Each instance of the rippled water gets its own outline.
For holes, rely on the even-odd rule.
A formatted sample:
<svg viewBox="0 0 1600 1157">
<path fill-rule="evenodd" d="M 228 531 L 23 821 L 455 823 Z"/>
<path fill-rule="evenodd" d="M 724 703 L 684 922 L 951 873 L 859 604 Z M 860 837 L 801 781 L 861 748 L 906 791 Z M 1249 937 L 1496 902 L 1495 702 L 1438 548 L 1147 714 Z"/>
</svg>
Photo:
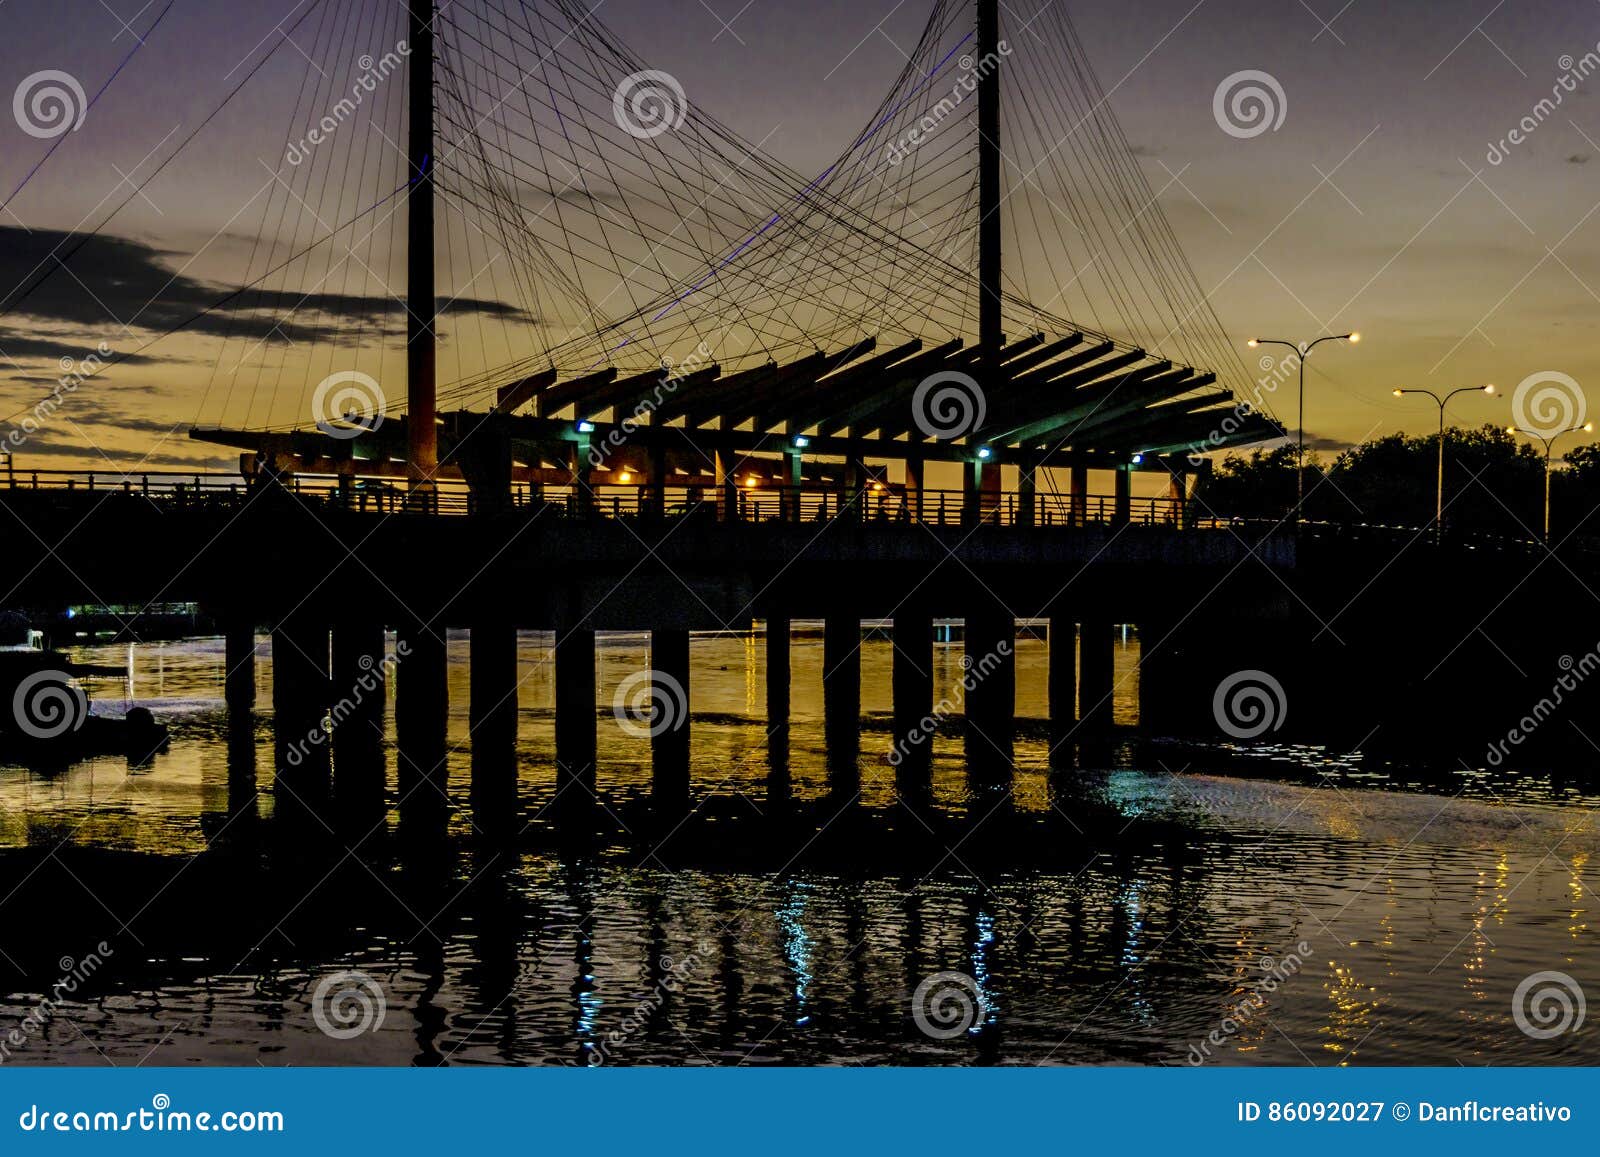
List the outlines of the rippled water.
<svg viewBox="0 0 1600 1157">
<path fill-rule="evenodd" d="M 221 640 L 136 647 L 134 695 L 173 727 L 172 749 L 144 770 L 104 758 L 48 775 L 0 768 L 0 991 L 0 1044 L 19 1025 L 10 1063 L 130 1064 L 687 1063 L 1591 1063 L 1596 1057 L 1594 1023 L 1540 1037 L 1541 1013 L 1561 1024 L 1560 1000 L 1513 1002 L 1519 982 L 1547 971 L 1600 995 L 1594 921 L 1599 798 L 1592 780 L 1507 771 L 1417 779 L 1317 752 L 1204 750 L 1128 739 L 1052 773 L 1044 727 L 1044 644 L 1018 641 L 1018 772 L 1010 805 L 967 793 L 959 736 L 936 738 L 934 821 L 897 806 L 887 762 L 890 645 L 877 638 L 863 644 L 861 795 L 832 793 L 821 725 L 821 635 L 796 637 L 786 780 L 774 787 L 759 640 L 728 635 L 693 639 L 695 817 L 682 827 L 645 831 L 634 824 L 650 781 L 649 745 L 601 716 L 600 778 L 605 835 L 564 841 L 545 828 L 513 847 L 480 838 L 472 801 L 465 636 L 451 639 L 450 841 L 422 849 L 399 837 L 393 814 L 368 838 L 288 818 L 273 788 L 269 660 L 258 664 L 263 714 L 246 742 L 232 741 L 220 700 Z M 550 636 L 524 634 L 517 776 L 523 818 L 539 815 L 554 793 Z M 648 661 L 645 636 L 601 636 L 601 699 Z M 1136 721 L 1136 635 L 1118 646 L 1118 721 Z M 95 955 L 94 973 L 40 1023 L 24 1021 L 48 990 Z M 960 647 L 938 647 L 937 694 L 955 697 Z M 1539 978 L 1531 991 L 1574 998 L 1564 979 Z M 117 663 L 125 649 L 85 648 L 79 659 Z M 343 1012 L 357 1017 L 348 1040 L 325 1032 Z M 386 793 L 398 791 L 391 733 Z"/>
</svg>

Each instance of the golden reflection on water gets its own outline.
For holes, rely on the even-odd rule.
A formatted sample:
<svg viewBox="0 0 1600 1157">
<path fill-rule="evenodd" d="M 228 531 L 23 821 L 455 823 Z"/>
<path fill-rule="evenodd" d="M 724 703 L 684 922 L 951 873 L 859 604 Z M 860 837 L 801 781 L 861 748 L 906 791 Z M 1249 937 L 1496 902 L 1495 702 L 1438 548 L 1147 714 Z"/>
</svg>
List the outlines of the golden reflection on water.
<svg viewBox="0 0 1600 1157">
<path fill-rule="evenodd" d="M 676 953 L 736 953 L 749 1001 L 779 1000 L 787 1032 L 810 1034 L 841 1007 L 867 1006 L 879 1023 L 897 1024 L 899 1002 L 922 975 L 952 967 L 974 976 L 989 1019 L 1018 1041 L 1017 1020 L 1038 1019 L 1041 1052 L 1073 1024 L 1086 1024 L 1067 1055 L 1106 1056 L 1183 1024 L 1164 1045 L 1176 1057 L 1227 1016 L 1239 1021 L 1218 1060 L 1297 1064 L 1323 1053 L 1345 1065 L 1375 1058 L 1445 1060 L 1527 1045 L 1510 1023 L 1508 993 L 1525 974 L 1557 966 L 1599 986 L 1587 869 L 1599 840 L 1591 806 L 1563 808 L 1201 774 L 1097 768 L 1075 774 L 1126 817 L 1181 818 L 1188 846 L 1096 858 L 1078 874 L 1050 873 L 956 883 L 802 876 L 764 882 L 730 873 L 654 877 L 622 868 L 568 880 L 561 865 L 532 855 L 519 867 L 519 885 L 543 898 L 545 944 L 518 948 L 517 983 L 534 987 L 532 1002 L 558 995 L 561 1034 L 590 1049 L 652 979 L 662 940 Z M 274 814 L 269 649 L 263 638 L 257 676 L 262 720 L 245 752 L 231 751 L 220 701 L 222 653 L 218 639 L 135 648 L 136 696 L 175 728 L 172 751 L 144 770 L 105 758 L 47 775 L 0 768 L 0 845 L 77 845 L 185 855 L 198 852 L 243 804 L 238 772 L 253 759 L 253 806 L 263 819 Z M 765 808 L 770 774 L 763 641 L 750 633 L 693 638 L 694 784 Z M 822 741 L 821 634 L 803 629 L 794 637 L 789 769 L 795 797 L 820 800 L 830 788 Z M 524 634 L 519 653 L 521 787 L 531 802 L 554 790 L 550 635 Z M 890 809 L 895 775 L 887 762 L 892 646 L 881 637 L 862 644 L 861 802 Z M 600 717 L 600 784 L 617 795 L 650 788 L 649 746 Z M 465 636 L 451 637 L 451 790 L 465 802 L 470 784 Z M 1014 807 L 1027 814 L 1051 808 L 1045 729 L 1024 727 L 1018 739 Z M 953 812 L 969 807 L 962 740 L 954 733 L 933 739 L 934 801 Z M 598 683 L 602 709 L 625 677 L 648 665 L 647 636 L 602 636 Z M 1017 644 L 1019 719 L 1044 719 L 1047 647 L 1026 635 Z M 1137 634 L 1117 638 L 1115 715 L 1124 724 L 1137 720 Z M 1279 959 L 1302 938 L 1314 946 L 1303 968 L 1242 1014 L 1260 987 L 1263 958 Z M 961 645 L 935 647 L 935 698 L 959 699 Z M 641 931 L 641 909 L 674 912 L 666 930 Z M 89 648 L 84 661 L 116 662 L 123 649 Z M 457 940 L 449 951 L 469 956 L 481 946 Z M 388 791 L 395 794 L 391 718 Z M 735 915 L 741 920 L 736 938 L 719 931 Z"/>
</svg>

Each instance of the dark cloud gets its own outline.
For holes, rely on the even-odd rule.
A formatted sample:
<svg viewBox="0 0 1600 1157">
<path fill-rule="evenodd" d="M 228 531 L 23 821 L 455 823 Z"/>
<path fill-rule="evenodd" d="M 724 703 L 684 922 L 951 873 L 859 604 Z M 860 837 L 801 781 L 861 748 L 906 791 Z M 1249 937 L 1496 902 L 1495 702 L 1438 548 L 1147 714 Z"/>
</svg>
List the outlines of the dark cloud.
<svg viewBox="0 0 1600 1157">
<path fill-rule="evenodd" d="M 161 333 L 183 326 L 187 331 L 252 339 L 316 342 L 331 340 L 356 325 L 386 328 L 405 317 L 404 303 L 389 294 L 303 293 L 262 287 L 243 291 L 213 310 L 217 302 L 238 288 L 209 283 L 175 272 L 170 264 L 178 256 L 135 239 L 100 234 L 86 239 L 63 231 L 0 226 L 0 281 L 5 309 L 14 315 L 79 326 L 91 331 L 111 325 Z M 505 302 L 465 297 L 448 300 L 448 312 L 525 320 L 524 311 Z M 42 342 L 30 350 L 26 337 L 17 341 L 23 353 L 7 348 L 11 356 L 60 356 L 62 352 L 54 343 Z M 81 243 L 61 269 L 42 281 L 43 274 Z"/>
<path fill-rule="evenodd" d="M 1589 154 L 1575 153 L 1566 158 L 1567 163 L 1577 165 L 1587 164 L 1591 158 Z"/>
<path fill-rule="evenodd" d="M 62 356 L 78 360 L 97 352 L 93 345 L 68 337 L 58 337 L 42 334 L 25 335 L 12 330 L 0 329 L 0 359 L 47 359 L 57 363 Z M 118 355 L 114 343 L 107 342 L 112 352 L 104 360 L 116 358 L 120 364 L 129 365 L 154 364 L 159 361 L 170 363 L 173 359 L 159 359 L 137 354 Z M 5 255 L 0 252 L 0 264 L 6 260 Z"/>
</svg>

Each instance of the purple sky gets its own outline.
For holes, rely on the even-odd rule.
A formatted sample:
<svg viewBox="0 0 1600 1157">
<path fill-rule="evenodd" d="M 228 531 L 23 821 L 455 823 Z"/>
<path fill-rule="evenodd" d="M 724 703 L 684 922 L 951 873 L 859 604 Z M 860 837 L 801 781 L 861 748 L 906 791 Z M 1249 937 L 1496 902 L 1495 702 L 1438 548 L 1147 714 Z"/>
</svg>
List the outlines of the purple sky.
<svg viewBox="0 0 1600 1157">
<path fill-rule="evenodd" d="M 1586 79 L 1552 108 L 1536 109 L 1600 42 L 1600 5 L 1591 0 L 1415 0 L 1402 6 L 1373 0 L 1098 0 L 1071 6 L 1089 56 L 1221 323 L 1240 344 L 1254 332 L 1297 339 L 1357 327 L 1366 338 L 1360 347 L 1323 346 L 1310 364 L 1307 425 L 1313 438 L 1339 444 L 1394 430 L 1427 431 L 1433 411 L 1390 396 L 1396 384 L 1437 389 L 1494 380 L 1506 393 L 1531 374 L 1560 370 L 1585 387 L 1600 386 L 1594 323 L 1600 304 L 1600 108 Z M 652 65 L 681 78 L 691 100 L 796 169 L 815 173 L 865 124 L 927 17 L 923 0 L 751 0 L 603 0 L 598 14 Z M 155 36 L 1 216 L 8 291 L 32 269 L 27 231 L 69 230 L 99 217 L 132 190 L 120 177 L 194 128 L 259 55 L 295 0 L 177 1 Z M 115 302 L 116 320 L 11 311 L 0 322 L 0 416 L 30 405 L 59 373 L 52 347 L 82 356 L 102 340 L 126 351 L 184 308 L 183 292 L 237 283 L 256 230 L 231 219 L 263 179 L 258 157 L 275 153 L 270 118 L 254 115 L 290 95 L 285 76 L 271 74 L 110 223 L 105 236 L 134 243 L 181 279 L 136 322 Z M 183 333 L 81 390 L 17 455 L 40 466 L 187 462 L 206 456 L 181 435 L 200 414 L 217 344 L 204 333 Z M 5 93 L 44 68 L 69 71 L 92 95 L 132 44 L 121 18 L 144 30 L 165 0 L 8 0 L 0 68 Z M 1272 73 L 1286 96 L 1282 127 L 1245 140 L 1220 131 L 1212 98 L 1222 79 L 1247 68 Z M 4 116 L 0 198 L 6 196 L 53 143 L 26 135 Z M 1510 403 L 1466 398 L 1456 420 L 1510 420 Z M 1494 164 L 1485 155 L 1528 117 L 1536 127 Z M 1007 26 L 1018 30 L 1044 0 L 1007 0 Z M 1273 407 L 1292 424 L 1293 402 Z"/>
</svg>

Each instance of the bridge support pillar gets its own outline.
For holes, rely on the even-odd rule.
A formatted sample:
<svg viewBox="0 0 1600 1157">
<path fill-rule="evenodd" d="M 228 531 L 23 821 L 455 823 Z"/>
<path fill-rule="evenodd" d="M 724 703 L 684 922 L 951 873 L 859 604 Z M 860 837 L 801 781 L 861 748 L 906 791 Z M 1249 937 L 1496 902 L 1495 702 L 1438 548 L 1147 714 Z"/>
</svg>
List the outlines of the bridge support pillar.
<svg viewBox="0 0 1600 1157">
<path fill-rule="evenodd" d="M 335 623 L 332 638 L 332 670 L 334 773 L 334 794 L 341 824 L 360 837 L 373 830 L 384 815 L 385 764 L 383 750 L 386 684 L 388 675 L 385 631 L 379 620 L 363 617 Z"/>
<path fill-rule="evenodd" d="M 966 731 L 965 745 L 968 764 L 975 786 L 990 788 L 1008 786 L 1012 769 L 1015 697 L 1015 621 L 1009 610 L 992 604 L 977 609 L 965 619 L 965 651 L 963 685 Z"/>
<path fill-rule="evenodd" d="M 912 806 L 927 806 L 932 800 L 931 759 L 933 739 L 930 712 L 933 705 L 934 677 L 933 621 L 931 613 L 925 607 L 904 605 L 897 610 L 894 619 L 892 685 L 894 723 L 890 758 L 896 769 L 896 787 L 901 799 Z"/>
<path fill-rule="evenodd" d="M 1114 499 L 1112 523 L 1116 527 L 1126 526 L 1131 520 L 1131 488 L 1132 470 L 1127 467 L 1118 467 L 1114 472 Z"/>
<path fill-rule="evenodd" d="M 1108 619 L 1087 619 L 1080 625 L 1079 706 L 1079 721 L 1084 732 L 1103 735 L 1111 729 L 1113 716 L 1114 668 L 1115 643 L 1114 626 Z"/>
<path fill-rule="evenodd" d="M 320 814 L 328 794 L 330 762 L 328 736 L 322 727 L 329 700 L 329 634 L 327 624 L 302 611 L 279 622 L 272 631 L 273 701 L 276 761 L 276 812 L 287 822 Z"/>
<path fill-rule="evenodd" d="M 823 675 L 825 738 L 830 763 L 835 770 L 835 778 L 855 778 L 860 739 L 861 672 L 860 659 L 860 620 L 853 615 L 830 614 L 824 621 Z"/>
<path fill-rule="evenodd" d="M 367 617 L 335 623 L 332 635 L 332 692 L 334 699 L 335 743 L 340 737 L 353 738 L 357 732 L 365 733 L 362 738 L 377 737 L 381 742 L 387 678 L 385 629 L 381 622 Z"/>
<path fill-rule="evenodd" d="M 473 812 L 478 830 L 498 838 L 519 830 L 516 763 L 516 740 L 518 713 L 518 635 L 510 616 L 489 613 L 473 622 L 470 631 L 469 709 Z"/>
<path fill-rule="evenodd" d="M 923 458 L 908 456 L 905 461 L 904 490 L 907 519 L 912 522 L 921 522 L 923 517 L 923 499 L 925 468 Z"/>
<path fill-rule="evenodd" d="M 402 623 L 397 633 L 396 662 L 395 724 L 402 827 L 421 836 L 442 835 L 447 814 L 447 733 L 449 698 L 446 636 L 443 626 L 412 619 Z"/>
<path fill-rule="evenodd" d="M 1059 616 L 1050 618 L 1048 629 L 1048 692 L 1052 754 L 1071 734 L 1077 719 L 1077 626 L 1070 617 Z"/>
<path fill-rule="evenodd" d="M 582 627 L 558 628 L 555 649 L 555 733 L 558 799 L 563 807 L 582 808 L 592 803 L 596 785 L 597 719 L 596 710 L 596 635 L 593 629 Z"/>
<path fill-rule="evenodd" d="M 1069 485 L 1070 521 L 1073 526 L 1087 525 L 1088 517 L 1088 471 L 1086 466 L 1074 465 L 1070 468 Z"/>
<path fill-rule="evenodd" d="M 645 510 L 649 516 L 659 519 L 664 517 L 666 509 L 667 466 L 666 447 L 657 445 L 649 449 L 649 469 L 648 486 L 645 499 Z"/>
<path fill-rule="evenodd" d="M 736 459 L 732 451 L 719 449 L 714 451 L 714 462 L 715 480 L 718 493 L 719 520 L 729 522 L 738 520 L 739 499 L 738 482 L 734 466 Z"/>
<path fill-rule="evenodd" d="M 1035 462 L 1025 461 L 1019 464 L 1019 478 L 1017 498 L 1016 525 L 1031 528 L 1037 524 L 1037 480 L 1036 473 L 1041 467 Z"/>
<path fill-rule="evenodd" d="M 256 641 L 254 624 L 250 617 L 236 614 L 227 618 L 224 629 L 224 684 L 225 702 L 230 713 L 245 714 L 253 710 L 256 702 Z"/>
<path fill-rule="evenodd" d="M 787 725 L 789 720 L 791 695 L 791 621 L 786 617 L 768 616 L 765 625 L 766 659 L 765 680 L 767 718 L 769 729 Z"/>
<path fill-rule="evenodd" d="M 1188 476 L 1180 471 L 1175 471 L 1169 476 L 1168 496 L 1171 507 L 1171 516 L 1173 524 L 1177 529 L 1185 529 L 1187 524 Z"/>
<path fill-rule="evenodd" d="M 691 790 L 690 763 L 692 750 L 690 716 L 691 688 L 690 636 L 687 629 L 655 629 L 651 635 L 651 698 L 656 714 L 651 721 L 654 799 L 661 812 L 681 814 L 689 806 Z"/>
<path fill-rule="evenodd" d="M 273 708 L 281 738 L 287 728 L 290 742 L 305 741 L 307 729 L 319 727 L 328 706 L 329 678 L 329 633 L 327 625 L 304 615 L 298 614 L 279 622 L 272 630 Z"/>
</svg>

